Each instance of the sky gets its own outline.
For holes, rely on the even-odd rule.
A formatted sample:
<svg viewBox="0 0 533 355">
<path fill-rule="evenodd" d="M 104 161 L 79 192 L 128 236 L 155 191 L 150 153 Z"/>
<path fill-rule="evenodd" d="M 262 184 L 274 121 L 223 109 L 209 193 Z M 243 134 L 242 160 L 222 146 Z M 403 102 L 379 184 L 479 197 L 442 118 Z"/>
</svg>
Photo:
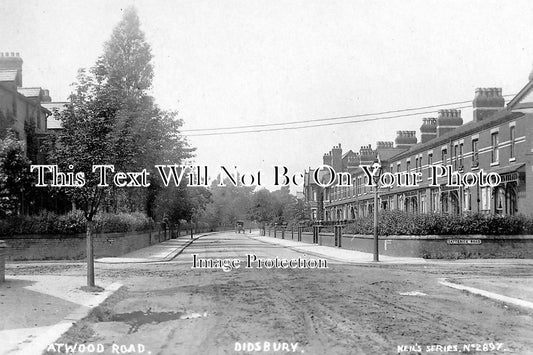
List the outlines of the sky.
<svg viewBox="0 0 533 355">
<path fill-rule="evenodd" d="M 103 50 L 103 45 L 122 16 L 123 9 L 131 5 L 136 7 L 147 39 L 151 46 L 155 71 L 152 93 L 161 108 L 178 111 L 185 130 L 288 122 L 347 116 L 471 100 L 477 87 L 502 87 L 504 95 L 517 93 L 527 82 L 533 61 L 533 32 L 530 28 L 533 1 L 382 1 L 172 0 L 168 1 L 96 0 L 24 0 L 0 0 L 0 52 L 19 52 L 24 61 L 23 72 L 24 86 L 38 86 L 49 89 L 54 102 L 66 100 L 79 68 L 90 68 Z M 343 152 L 380 141 L 393 141 L 398 130 L 416 130 L 418 138 L 422 117 L 436 117 L 436 109 L 431 113 L 378 121 L 279 131 L 226 135 L 191 136 L 187 139 L 196 149 L 195 164 L 210 166 L 210 171 L 217 171 L 219 166 L 238 167 L 239 171 L 263 172 L 262 186 L 272 188 L 274 166 L 286 166 L 292 174 L 321 165 L 323 155 L 335 145 L 342 143 Z M 472 109 L 462 109 L 464 123 L 472 120 Z M 349 118 L 327 122 L 347 122 Z M 294 185 L 292 191 L 302 190 Z"/>
</svg>

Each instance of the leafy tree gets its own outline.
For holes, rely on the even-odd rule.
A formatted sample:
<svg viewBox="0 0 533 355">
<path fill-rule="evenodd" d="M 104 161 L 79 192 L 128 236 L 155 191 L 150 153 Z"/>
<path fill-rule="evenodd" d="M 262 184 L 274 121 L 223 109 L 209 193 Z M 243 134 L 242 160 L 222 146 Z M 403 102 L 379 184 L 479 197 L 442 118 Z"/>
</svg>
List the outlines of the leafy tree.
<svg viewBox="0 0 533 355">
<path fill-rule="evenodd" d="M 140 29 L 140 22 L 134 7 L 125 8 L 122 19 L 114 29 L 110 39 L 105 43 L 103 55 L 99 57 L 93 70 L 97 82 L 100 86 L 103 94 L 113 99 L 108 102 L 111 109 L 115 109 L 124 105 L 135 105 L 139 104 L 138 100 L 145 97 L 147 91 L 152 87 L 153 70 L 151 49 L 145 38 L 144 34 Z"/>
<path fill-rule="evenodd" d="M 209 223 L 212 227 L 227 226 L 233 226 L 237 220 L 244 220 L 249 218 L 250 210 L 252 206 L 252 199 L 254 187 L 240 186 L 235 186 L 226 179 L 225 186 L 218 186 L 218 181 L 214 181 L 209 190 L 211 193 L 211 201 L 198 216 L 198 220 Z"/>
<path fill-rule="evenodd" d="M 271 192 L 266 189 L 262 189 L 255 192 L 253 198 L 252 203 L 252 207 L 250 213 L 251 219 L 258 222 L 262 224 L 274 220 L 275 216 L 275 208 L 276 202 Z"/>
<path fill-rule="evenodd" d="M 95 99 L 103 113 L 112 121 L 111 130 L 108 138 L 115 148 L 113 160 L 117 169 L 133 171 L 147 168 L 153 176 L 153 166 L 157 164 L 178 163 L 184 159 L 192 156 L 193 150 L 178 132 L 183 122 L 177 118 L 177 112 L 164 112 L 157 107 L 149 93 L 154 75 L 153 70 L 151 49 L 140 27 L 139 18 L 133 6 L 125 9 L 123 17 L 114 29 L 110 39 L 104 44 L 104 52 L 98 59 L 92 71 L 96 85 Z M 162 190 L 158 184 L 154 184 L 155 189 L 138 191 L 130 189 L 118 191 L 113 188 L 110 197 L 115 211 L 122 208 L 131 209 L 146 209 L 150 214 L 154 207 L 148 204 Z"/>
<path fill-rule="evenodd" d="M 113 31 L 111 38 L 105 45 L 104 52 L 90 72 L 80 71 L 74 91 L 66 108 L 58 114 L 63 129 L 51 142 L 50 162 L 56 162 L 62 171 L 84 172 L 85 182 L 82 187 L 67 188 L 67 192 L 78 208 L 82 209 L 87 220 L 88 260 L 88 286 L 94 286 L 92 243 L 93 218 L 107 196 L 104 206 L 114 205 L 115 212 L 119 207 L 132 210 L 143 209 L 147 201 L 154 201 L 158 186 L 140 192 L 133 189 L 122 189 L 98 186 L 98 175 L 92 171 L 92 165 L 112 164 L 118 171 L 139 171 L 157 164 L 178 163 L 184 158 L 191 156 L 192 152 L 184 138 L 179 133 L 179 128 L 182 124 L 181 120 L 176 119 L 176 113 L 161 111 L 148 94 L 153 76 L 150 48 L 140 28 L 138 16 L 132 7 L 125 11 L 122 19 Z M 118 207 L 120 201 L 127 201 Z"/>
<path fill-rule="evenodd" d="M 31 176 L 29 173 L 29 168 L 30 162 L 26 157 L 23 144 L 17 140 L 13 132 L 8 132 L 5 138 L 0 140 L 0 217 L 4 217 L 22 211 L 26 193 L 31 189 Z"/>
<path fill-rule="evenodd" d="M 211 192 L 207 189 L 203 187 L 189 187 L 183 181 L 179 187 L 167 187 L 164 194 L 160 194 L 156 202 L 157 210 L 157 214 L 161 216 L 167 215 L 172 222 L 179 224 L 182 219 L 190 222 L 197 221 L 202 212 L 211 201 Z"/>
</svg>

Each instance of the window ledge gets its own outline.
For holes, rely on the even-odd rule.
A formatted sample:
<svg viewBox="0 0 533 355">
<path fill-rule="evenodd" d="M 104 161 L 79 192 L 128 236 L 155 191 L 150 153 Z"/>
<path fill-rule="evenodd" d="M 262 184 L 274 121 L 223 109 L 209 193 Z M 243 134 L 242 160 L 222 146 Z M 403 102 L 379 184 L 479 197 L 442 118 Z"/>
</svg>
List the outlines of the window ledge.
<svg viewBox="0 0 533 355">
<path fill-rule="evenodd" d="M 490 164 L 491 167 L 496 166 L 500 165 L 499 164 L 499 162 L 494 162 Z"/>
<path fill-rule="evenodd" d="M 509 162 L 513 162 L 517 160 L 516 159 L 515 157 L 512 158 L 511 159 L 510 157 Z"/>
</svg>

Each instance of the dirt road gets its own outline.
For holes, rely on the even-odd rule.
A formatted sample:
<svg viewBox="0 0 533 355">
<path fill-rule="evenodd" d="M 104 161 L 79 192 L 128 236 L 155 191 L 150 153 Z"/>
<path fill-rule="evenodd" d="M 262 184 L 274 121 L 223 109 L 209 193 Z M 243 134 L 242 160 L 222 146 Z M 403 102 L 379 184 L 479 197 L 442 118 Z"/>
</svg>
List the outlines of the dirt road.
<svg viewBox="0 0 533 355">
<path fill-rule="evenodd" d="M 442 277 L 517 276 L 531 276 L 531 269 L 522 266 L 460 265 L 377 265 L 356 266 L 329 261 L 327 269 L 273 269 L 241 268 L 226 272 L 219 269 L 192 269 L 192 253 L 201 258 L 235 258 L 245 260 L 246 254 L 254 254 L 262 258 L 297 258 L 303 256 L 294 251 L 258 242 L 234 233 L 219 233 L 199 239 L 172 262 L 162 264 L 98 265 L 96 278 L 123 282 L 126 286 L 92 313 L 87 320 L 79 324 L 59 342 L 101 345 L 106 353 L 123 353 L 127 351 L 148 354 L 228 354 L 251 353 L 360 354 L 432 354 L 436 353 L 533 354 L 533 325 L 531 313 L 440 285 L 437 280 Z M 85 273 L 83 263 L 63 269 L 60 264 L 37 268 L 28 265 L 10 270 L 20 274 L 37 272 L 66 275 Z"/>
</svg>

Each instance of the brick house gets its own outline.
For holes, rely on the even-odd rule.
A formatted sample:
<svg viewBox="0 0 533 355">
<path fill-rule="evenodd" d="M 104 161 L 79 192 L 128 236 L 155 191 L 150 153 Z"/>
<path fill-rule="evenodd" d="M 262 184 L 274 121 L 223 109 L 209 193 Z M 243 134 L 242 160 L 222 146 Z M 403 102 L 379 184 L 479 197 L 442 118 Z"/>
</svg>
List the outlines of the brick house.
<svg viewBox="0 0 533 355">
<path fill-rule="evenodd" d="M 323 196 L 323 219 L 315 213 L 315 219 L 334 220 L 347 220 L 371 214 L 373 210 L 373 187 L 367 186 L 368 180 L 360 165 L 371 165 L 379 157 L 384 172 L 396 174 L 418 173 L 416 186 L 396 186 L 380 189 L 379 209 L 395 209 L 415 213 L 426 213 L 430 212 L 450 214 L 478 213 L 489 213 L 506 215 L 531 214 L 533 210 L 533 189 L 533 175 L 532 147 L 533 137 L 533 72 L 526 86 L 506 105 L 501 88 L 477 88 L 473 102 L 473 121 L 463 124 L 460 110 L 439 110 L 436 117 L 424 118 L 420 130 L 421 142 L 417 139 L 415 131 L 398 131 L 394 144 L 390 142 L 379 142 L 374 150 L 370 145 L 361 147 L 358 153 L 349 152 L 343 155 L 340 144 L 324 155 L 323 164 L 332 166 L 337 171 L 349 172 L 352 186 L 334 186 L 323 188 L 308 182 L 313 180 L 308 178 L 304 187 L 307 202 L 314 211 L 320 210 L 319 201 Z M 502 178 L 498 186 L 449 186 L 445 177 L 436 176 L 434 181 L 432 173 L 442 171 L 430 169 L 431 165 L 451 166 L 458 174 L 495 172 Z M 307 174 L 312 175 L 311 169 Z"/>
<path fill-rule="evenodd" d="M 52 115 L 52 111 L 44 106 L 52 104 L 48 90 L 37 87 L 23 87 L 22 74 L 22 68 L 23 60 L 18 53 L 7 53 L 0 52 L 0 135 L 4 135 L 7 129 L 12 129 L 17 137 L 23 142 L 29 159 L 38 163 L 42 162 L 44 158 L 40 152 L 40 148 L 43 140 L 49 132 L 48 123 L 48 118 Z"/>
</svg>

